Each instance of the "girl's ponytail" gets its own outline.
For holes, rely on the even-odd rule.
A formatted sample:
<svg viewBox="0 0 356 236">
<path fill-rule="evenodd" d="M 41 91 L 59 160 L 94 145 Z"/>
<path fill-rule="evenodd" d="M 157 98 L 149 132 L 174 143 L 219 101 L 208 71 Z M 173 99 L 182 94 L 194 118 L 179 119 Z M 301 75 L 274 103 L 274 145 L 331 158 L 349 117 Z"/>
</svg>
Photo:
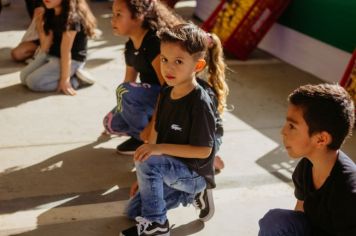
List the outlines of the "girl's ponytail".
<svg viewBox="0 0 356 236">
<path fill-rule="evenodd" d="M 220 40 L 217 35 L 208 33 L 207 35 L 208 47 L 208 52 L 206 58 L 207 63 L 208 67 L 208 71 L 209 76 L 208 81 L 214 89 L 217 95 L 218 103 L 218 112 L 221 114 L 226 106 L 226 98 L 229 92 L 228 87 L 225 80 L 225 70 L 226 66 L 223 59 L 223 49 Z"/>
</svg>

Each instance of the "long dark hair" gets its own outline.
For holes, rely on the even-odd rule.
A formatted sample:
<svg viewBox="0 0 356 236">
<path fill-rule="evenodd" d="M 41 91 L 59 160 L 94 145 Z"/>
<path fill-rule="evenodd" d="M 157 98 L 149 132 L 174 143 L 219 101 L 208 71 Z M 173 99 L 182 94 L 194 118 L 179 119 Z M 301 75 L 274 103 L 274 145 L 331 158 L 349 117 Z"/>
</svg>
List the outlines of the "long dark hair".
<svg viewBox="0 0 356 236">
<path fill-rule="evenodd" d="M 223 51 L 221 43 L 218 37 L 214 34 L 209 34 L 205 32 L 197 26 L 192 23 L 186 23 L 175 26 L 171 29 L 163 29 L 157 32 L 162 44 L 163 42 L 177 43 L 187 52 L 198 59 L 204 57 L 207 63 L 208 82 L 213 88 L 217 96 L 218 104 L 218 112 L 221 114 L 226 106 L 226 99 L 229 90 L 225 80 L 225 64 L 223 58 Z"/>
<path fill-rule="evenodd" d="M 84 28 L 85 33 L 90 37 L 95 36 L 96 20 L 87 3 L 86 0 L 62 0 L 61 5 L 62 10 L 59 16 L 61 23 L 62 28 L 61 31 L 66 31 L 70 29 L 70 25 L 74 22 L 80 21 Z M 54 9 L 46 9 L 44 16 L 44 29 L 47 35 L 51 28 L 50 23 L 54 16 Z"/>
<path fill-rule="evenodd" d="M 134 19 L 144 14 L 144 20 L 141 26 L 146 29 L 156 30 L 167 27 L 167 28 L 171 28 L 176 25 L 184 22 L 184 20 L 165 5 L 157 0 L 124 0 L 125 3 L 128 9 L 131 13 L 133 19 Z"/>
</svg>

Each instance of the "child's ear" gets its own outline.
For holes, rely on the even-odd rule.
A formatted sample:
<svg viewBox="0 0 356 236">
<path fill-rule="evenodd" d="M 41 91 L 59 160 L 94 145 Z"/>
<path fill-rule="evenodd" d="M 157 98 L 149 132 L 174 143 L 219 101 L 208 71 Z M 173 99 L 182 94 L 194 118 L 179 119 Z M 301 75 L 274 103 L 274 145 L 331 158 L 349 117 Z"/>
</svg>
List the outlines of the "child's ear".
<svg viewBox="0 0 356 236">
<path fill-rule="evenodd" d="M 324 131 L 323 131 L 319 133 L 318 132 L 316 139 L 317 137 L 317 145 L 320 147 L 325 147 L 331 143 L 332 141 L 332 137 L 328 132 Z"/>
<path fill-rule="evenodd" d="M 195 67 L 195 71 L 198 72 L 202 71 L 204 68 L 206 64 L 206 61 L 203 59 L 198 59 L 198 60 Z"/>
</svg>

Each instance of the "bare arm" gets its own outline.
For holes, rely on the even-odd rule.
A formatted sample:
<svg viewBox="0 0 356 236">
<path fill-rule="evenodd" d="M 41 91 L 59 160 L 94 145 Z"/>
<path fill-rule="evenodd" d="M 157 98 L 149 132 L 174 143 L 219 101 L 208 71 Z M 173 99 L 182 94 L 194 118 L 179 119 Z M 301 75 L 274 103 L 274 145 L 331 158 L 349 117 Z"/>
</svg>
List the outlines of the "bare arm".
<svg viewBox="0 0 356 236">
<path fill-rule="evenodd" d="M 161 85 L 162 86 L 165 82 L 163 77 L 161 73 L 160 64 L 160 55 L 156 56 L 154 60 L 153 60 L 151 64 L 153 67 L 155 71 Z"/>
<path fill-rule="evenodd" d="M 58 87 L 58 91 L 61 91 L 67 95 L 75 95 L 76 93 L 71 84 L 70 81 L 71 59 L 71 50 L 73 45 L 74 39 L 77 33 L 76 31 L 65 31 L 62 36 L 61 49 L 60 47 L 61 52 L 60 63 L 61 68 L 60 79 Z"/>
<path fill-rule="evenodd" d="M 151 126 L 149 126 L 150 130 L 148 138 L 148 143 L 151 144 L 156 144 L 157 138 L 157 133 L 155 129 L 156 115 L 156 111 L 155 109 L 154 117 L 152 117 L 152 121 L 153 121 Z"/>
<path fill-rule="evenodd" d="M 156 116 L 158 103 L 159 101 L 159 96 L 156 103 L 156 106 L 154 112 L 150 121 L 146 126 L 144 129 L 140 134 L 140 138 L 145 142 L 147 142 L 148 141 L 151 134 L 152 130 L 154 130 L 154 124 Z M 163 77 L 161 73 L 160 66 L 160 56 L 158 55 L 151 63 L 156 73 L 158 78 L 161 85 L 162 86 L 165 82 Z M 150 141 L 149 143 L 151 143 Z"/>
<path fill-rule="evenodd" d="M 304 212 L 304 201 L 298 200 L 297 200 L 295 208 L 295 211 L 299 211 Z"/>
<path fill-rule="evenodd" d="M 146 160 L 152 155 L 160 155 L 164 154 L 172 156 L 174 156 L 182 158 L 195 158 L 204 159 L 208 157 L 209 157 L 210 153 L 211 153 L 212 149 L 211 147 L 199 146 L 185 145 L 173 144 L 142 144 L 136 151 L 134 155 L 134 160 L 136 161 L 140 161 L 142 162 Z"/>
<path fill-rule="evenodd" d="M 157 100 L 153 114 L 149 122 L 146 126 L 142 132 L 141 130 L 140 136 L 141 140 L 142 140 L 146 143 L 152 143 L 150 144 L 156 143 L 157 134 L 155 130 L 155 124 L 157 113 L 158 104 L 160 99 L 160 94 L 157 99 Z M 152 133 L 153 132 L 155 133 Z"/>
<path fill-rule="evenodd" d="M 126 65 L 126 70 L 125 75 L 124 82 L 135 82 L 137 78 L 138 72 L 133 68 L 135 67 L 127 66 Z"/>
<path fill-rule="evenodd" d="M 44 8 L 40 7 L 38 8 L 36 8 L 34 15 L 34 19 L 36 23 L 36 29 L 38 33 L 40 42 L 40 51 L 43 52 L 47 53 L 49 50 L 52 44 L 53 38 L 53 33 L 51 30 L 48 35 L 45 33 L 44 28 L 43 16 L 44 14 Z"/>
</svg>

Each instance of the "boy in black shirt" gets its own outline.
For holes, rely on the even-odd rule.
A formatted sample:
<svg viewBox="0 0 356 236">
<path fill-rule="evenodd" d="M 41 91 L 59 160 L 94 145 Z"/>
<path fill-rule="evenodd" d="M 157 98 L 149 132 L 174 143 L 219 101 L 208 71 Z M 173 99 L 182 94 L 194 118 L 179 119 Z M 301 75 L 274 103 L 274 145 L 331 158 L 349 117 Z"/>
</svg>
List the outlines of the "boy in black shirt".
<svg viewBox="0 0 356 236">
<path fill-rule="evenodd" d="M 354 104 L 346 91 L 339 85 L 321 84 L 302 86 L 294 91 L 289 97 L 289 103 L 286 122 L 282 130 L 283 141 L 289 155 L 294 158 L 304 157 L 298 164 L 293 174 L 293 179 L 297 201 L 294 211 L 290 210 L 276 209 L 271 210 L 259 221 L 260 227 L 259 236 L 280 235 L 347 236 L 356 236 L 356 165 L 346 154 L 339 150 L 346 137 L 350 135 L 355 121 L 354 112 Z"/>
<path fill-rule="evenodd" d="M 224 108 L 228 89 L 225 80 L 224 71 L 225 65 L 222 59 L 222 49 L 221 44 L 217 36 L 208 34 L 193 24 L 182 24 L 169 29 L 162 29 L 158 34 L 161 41 L 161 72 L 168 86 L 163 89 L 161 93 L 155 123 L 155 130 L 151 132 L 149 143 L 144 144 L 137 148 L 134 157 L 139 189 L 128 205 L 127 214 L 129 218 L 133 218 L 137 221 L 137 225 L 121 232 L 121 235 L 150 235 L 155 236 L 159 235 L 170 236 L 170 229 L 167 217 L 167 210 L 182 205 L 193 203 L 200 211 L 199 220 L 206 221 L 213 217 L 214 209 L 212 190 L 215 186 L 213 164 L 214 157 L 218 146 L 216 134 L 218 134 L 216 113 L 220 113 Z M 209 78 L 208 83 L 199 83 L 196 74 L 204 69 L 207 62 L 209 62 L 208 72 Z M 203 87 L 210 86 L 213 94 L 211 98 L 210 92 Z M 211 100 L 216 96 L 216 102 Z"/>
</svg>

